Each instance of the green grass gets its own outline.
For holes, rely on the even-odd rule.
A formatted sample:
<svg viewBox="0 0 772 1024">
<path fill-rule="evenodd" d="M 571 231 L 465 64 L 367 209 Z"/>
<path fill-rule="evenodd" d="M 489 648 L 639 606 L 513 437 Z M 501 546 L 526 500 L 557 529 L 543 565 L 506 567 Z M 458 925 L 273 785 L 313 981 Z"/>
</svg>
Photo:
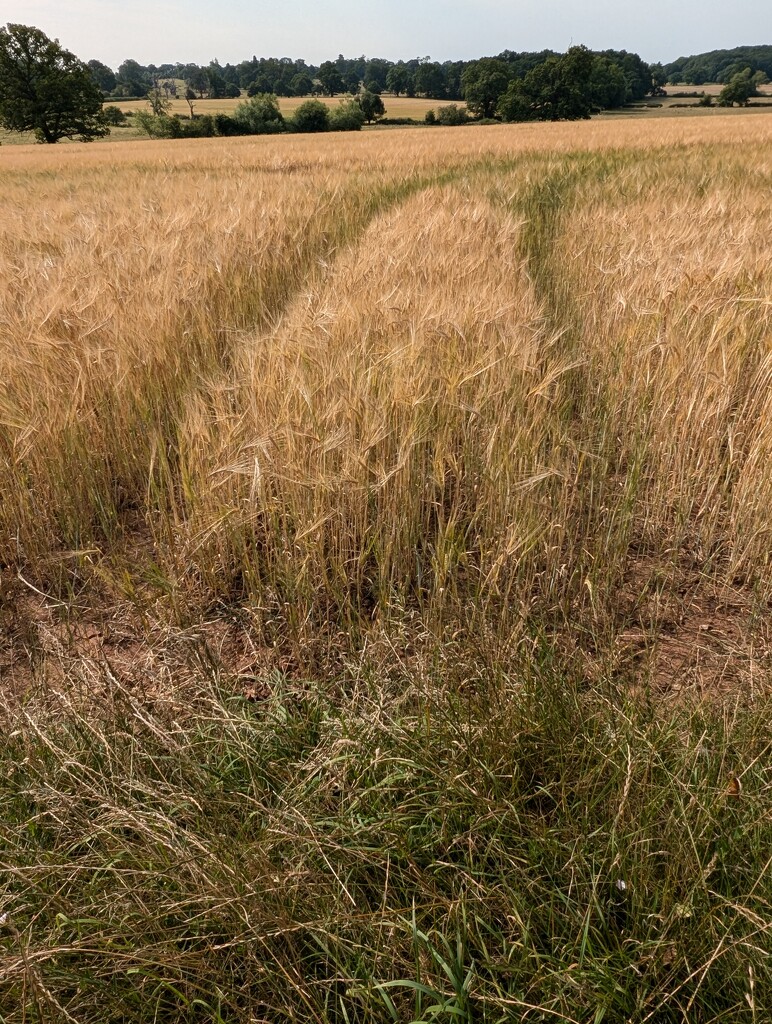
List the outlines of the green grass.
<svg viewBox="0 0 772 1024">
<path fill-rule="evenodd" d="M 422 675 L 384 677 L 382 667 L 361 662 L 342 674 L 336 694 L 275 675 L 261 703 L 235 697 L 193 645 L 195 684 L 150 703 L 118 684 L 104 664 L 80 697 L 33 693 L 22 709 L 6 708 L 1 787 L 3 864 L 3 970 L 0 1017 L 7 1024 L 25 1021 L 413 1021 L 742 1022 L 765 1021 L 772 1003 L 770 948 L 769 707 L 679 707 L 669 714 L 617 691 L 593 692 L 548 670 L 455 671 L 448 647 L 434 653 L 447 661 Z M 743 779 L 740 798 L 727 794 L 734 777 Z"/>
</svg>

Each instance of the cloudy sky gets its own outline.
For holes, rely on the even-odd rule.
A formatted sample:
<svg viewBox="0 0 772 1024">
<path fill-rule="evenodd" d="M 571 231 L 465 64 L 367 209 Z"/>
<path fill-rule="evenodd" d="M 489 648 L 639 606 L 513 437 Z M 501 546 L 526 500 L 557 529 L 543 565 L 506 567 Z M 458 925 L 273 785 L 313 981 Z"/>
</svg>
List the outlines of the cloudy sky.
<svg viewBox="0 0 772 1024">
<path fill-rule="evenodd" d="M 114 68 L 129 56 L 144 64 L 177 61 L 205 63 L 214 58 L 231 63 L 256 55 L 302 57 L 314 63 L 343 54 L 387 57 L 394 60 L 429 55 L 436 60 L 467 59 L 504 50 L 565 49 L 573 43 L 583 43 L 594 49 L 623 48 L 639 52 L 648 61 L 664 61 L 710 49 L 772 42 L 772 0 L 651 0 L 636 4 L 618 0 L 385 0 L 378 2 L 344 0 L 3 0 L 1 19 L 36 26 L 84 59 L 98 58 Z"/>
</svg>

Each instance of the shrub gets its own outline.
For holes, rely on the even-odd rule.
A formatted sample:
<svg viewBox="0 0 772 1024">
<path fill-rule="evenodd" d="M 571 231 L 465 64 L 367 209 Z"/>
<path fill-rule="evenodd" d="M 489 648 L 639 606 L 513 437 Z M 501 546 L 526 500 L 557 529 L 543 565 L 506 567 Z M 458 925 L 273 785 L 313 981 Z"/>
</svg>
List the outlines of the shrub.
<svg viewBox="0 0 772 1024">
<path fill-rule="evenodd" d="M 292 126 L 295 131 L 303 133 L 322 132 L 329 130 L 330 126 L 330 114 L 327 106 L 319 100 L 311 99 L 301 104 L 296 110 L 292 122 Z"/>
<path fill-rule="evenodd" d="M 466 108 L 460 107 L 456 104 L 450 104 L 440 108 L 437 114 L 437 121 L 444 126 L 454 126 L 466 124 L 468 120 L 468 116 Z"/>
<path fill-rule="evenodd" d="M 213 116 L 215 131 L 217 135 L 226 137 L 242 135 L 242 130 L 238 122 L 232 117 L 223 113 L 218 113 Z"/>
<path fill-rule="evenodd" d="M 183 133 L 182 125 L 178 116 L 171 117 L 164 114 L 157 116 L 148 111 L 137 111 L 134 115 L 134 120 L 137 127 L 151 138 L 175 138 L 182 137 Z"/>
<path fill-rule="evenodd" d="M 181 121 L 182 129 L 182 133 L 184 137 L 213 137 L 216 133 L 215 121 L 212 115 L 207 114 L 205 115 L 195 116 L 188 121 Z"/>
<path fill-rule="evenodd" d="M 112 127 L 121 126 L 127 124 L 127 115 L 118 107 L 114 105 L 108 105 L 103 108 L 103 113 L 106 123 Z"/>
<path fill-rule="evenodd" d="M 365 115 L 357 100 L 344 100 L 329 112 L 329 128 L 333 131 L 360 131 L 365 121 Z"/>
<path fill-rule="evenodd" d="M 431 125 L 437 125 L 437 117 L 435 112 L 432 108 L 426 111 L 424 120 L 426 124 Z"/>
<path fill-rule="evenodd" d="M 277 96 L 270 93 L 260 93 L 240 103 L 236 108 L 233 115 L 233 120 L 239 127 L 242 134 L 276 134 L 285 130 L 285 123 L 284 118 L 279 109 Z"/>
</svg>

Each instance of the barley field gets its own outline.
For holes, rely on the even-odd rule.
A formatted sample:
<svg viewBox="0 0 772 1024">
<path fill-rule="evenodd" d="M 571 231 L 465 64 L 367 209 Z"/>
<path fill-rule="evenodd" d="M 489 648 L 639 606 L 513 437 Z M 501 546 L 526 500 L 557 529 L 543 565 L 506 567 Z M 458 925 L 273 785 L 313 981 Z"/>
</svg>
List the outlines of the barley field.
<svg viewBox="0 0 772 1024">
<path fill-rule="evenodd" d="M 416 97 L 384 95 L 383 99 L 388 117 L 407 118 L 422 120 L 429 109 L 437 110 L 454 102 L 445 100 L 432 100 Z M 238 105 L 247 98 L 245 92 L 241 98 L 204 99 L 194 101 L 194 110 L 196 114 L 233 113 Z M 147 101 L 143 99 L 118 99 L 113 103 L 126 113 L 132 113 L 139 110 L 145 111 L 149 109 Z M 291 116 L 299 105 L 308 101 L 307 97 L 280 97 L 278 102 L 282 113 L 285 117 Z M 189 116 L 189 106 L 184 97 L 184 86 L 178 94 L 182 97 L 172 100 L 169 113 Z M 316 98 L 330 108 L 336 108 L 340 102 L 352 98 L 346 94 L 333 97 L 321 96 Z M 456 105 L 464 106 L 463 102 L 457 101 Z"/>
<path fill-rule="evenodd" d="M 770 683 L 772 572 L 772 114 L 756 116 L 439 129 L 430 131 L 1 149 L 0 216 L 0 1018 L 4 1023 L 505 1022 L 584 1024 L 761 1024 L 772 1017 L 772 690 Z"/>
</svg>

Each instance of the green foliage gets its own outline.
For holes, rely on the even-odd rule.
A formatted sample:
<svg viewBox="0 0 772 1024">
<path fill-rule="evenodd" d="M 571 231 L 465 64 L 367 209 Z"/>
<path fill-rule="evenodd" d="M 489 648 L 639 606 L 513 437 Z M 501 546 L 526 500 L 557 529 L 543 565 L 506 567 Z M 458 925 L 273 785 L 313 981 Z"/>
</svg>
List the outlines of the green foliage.
<svg viewBox="0 0 772 1024">
<path fill-rule="evenodd" d="M 743 46 L 732 49 L 710 51 L 702 54 L 685 57 L 666 65 L 664 69 L 670 82 L 684 82 L 690 84 L 700 85 L 711 82 L 729 83 L 732 77 L 746 68 L 750 68 L 752 72 L 759 70 L 772 78 L 772 45 L 760 45 L 758 46 Z"/>
<path fill-rule="evenodd" d="M 33 131 L 39 142 L 55 143 L 64 138 L 77 138 L 87 142 L 109 133 L 102 111 L 102 93 L 88 67 L 71 53 L 36 28 L 17 24 L 8 24 L 7 28 L 0 28 L 0 126 L 15 132 Z"/>
<path fill-rule="evenodd" d="M 334 96 L 339 93 L 345 91 L 345 83 L 335 63 L 331 61 L 326 61 L 321 65 L 317 76 L 325 93 L 330 96 Z"/>
<path fill-rule="evenodd" d="M 430 109 L 426 111 L 424 119 L 425 123 L 429 125 L 437 125 L 437 117 L 436 113 L 434 109 Z"/>
<path fill-rule="evenodd" d="M 298 106 L 294 113 L 291 124 L 296 132 L 306 133 L 323 132 L 329 130 L 330 124 L 330 114 L 327 106 L 319 100 L 312 99 L 306 101 Z"/>
<path fill-rule="evenodd" d="M 628 100 L 638 101 L 653 92 L 655 88 L 651 68 L 637 54 L 626 51 L 605 50 L 597 55 L 607 58 L 618 66 L 624 75 L 627 85 Z"/>
<path fill-rule="evenodd" d="M 551 120 L 576 120 L 590 117 L 593 104 L 592 77 L 596 58 L 586 47 L 578 46 L 572 48 L 562 57 L 553 57 L 529 71 L 524 79 L 513 81 L 499 102 L 498 113 L 506 121 Z"/>
<path fill-rule="evenodd" d="M 359 77 L 355 70 L 344 76 L 344 85 L 347 92 L 352 95 L 356 95 L 360 91 L 361 82 Z"/>
<path fill-rule="evenodd" d="M 218 113 L 212 116 L 216 135 L 228 137 L 241 135 L 242 131 L 240 125 L 230 116 L 224 113 Z"/>
<path fill-rule="evenodd" d="M 160 84 L 156 81 L 147 93 L 146 97 L 151 109 L 152 113 L 156 118 L 167 114 L 171 108 L 171 96 L 162 88 Z"/>
<path fill-rule="evenodd" d="M 255 95 L 241 102 L 236 108 L 232 116 L 234 121 L 240 128 L 242 134 L 276 134 L 285 131 L 285 121 L 278 104 L 276 95 L 263 93 Z"/>
<path fill-rule="evenodd" d="M 329 111 L 329 129 L 333 131 L 360 131 L 365 121 L 365 114 L 357 99 L 342 100 L 337 106 Z"/>
<path fill-rule="evenodd" d="M 650 69 L 653 95 L 661 95 L 665 94 L 664 86 L 667 84 L 668 78 L 667 72 L 661 63 L 657 62 L 650 65 Z"/>
<path fill-rule="evenodd" d="M 122 96 L 143 98 L 152 86 L 151 75 L 147 68 L 142 67 L 137 61 L 130 59 L 125 61 L 118 67 L 116 93 Z"/>
<path fill-rule="evenodd" d="M 113 71 L 106 65 L 98 60 L 89 60 L 87 65 L 96 84 L 104 94 L 108 94 L 114 90 L 117 84 L 117 80 Z"/>
<path fill-rule="evenodd" d="M 208 93 L 208 78 L 205 69 L 192 64 L 186 71 L 184 78 L 186 85 L 188 91 L 198 95 L 199 98 L 204 98 Z"/>
<path fill-rule="evenodd" d="M 223 76 L 221 67 L 217 61 L 213 61 L 204 69 L 207 81 L 207 93 L 210 98 L 219 99 L 227 95 L 227 84 Z"/>
<path fill-rule="evenodd" d="M 118 107 L 114 105 L 108 105 L 103 108 L 103 113 L 106 124 L 112 127 L 122 126 L 126 124 L 127 120 L 127 115 Z"/>
<path fill-rule="evenodd" d="M 386 86 L 388 90 L 397 96 L 407 92 L 410 79 L 410 74 L 404 63 L 400 62 L 390 67 L 386 76 Z"/>
<path fill-rule="evenodd" d="M 177 116 L 170 116 L 166 114 L 156 115 L 149 111 L 135 111 L 134 116 L 134 122 L 138 129 L 152 138 L 183 138 L 183 131 L 181 119 Z"/>
<path fill-rule="evenodd" d="M 313 90 L 313 82 L 310 76 L 305 73 L 298 73 L 290 80 L 290 88 L 292 95 L 299 96 L 309 96 Z"/>
<path fill-rule="evenodd" d="M 443 126 L 458 126 L 468 123 L 468 115 L 466 109 L 455 104 L 449 104 L 439 108 L 436 115 L 437 123 Z"/>
<path fill-rule="evenodd" d="M 746 68 L 741 72 L 734 74 L 730 81 L 722 90 L 718 99 L 718 105 L 724 107 L 732 107 L 735 103 L 739 106 L 747 106 L 751 97 L 757 95 L 757 88 L 750 68 Z"/>
<path fill-rule="evenodd" d="M 369 124 L 383 117 L 386 113 L 386 109 L 380 95 L 366 90 L 357 96 L 356 100 L 364 116 L 365 121 Z"/>
<path fill-rule="evenodd" d="M 617 108 L 623 106 L 627 100 L 629 95 L 628 83 L 620 66 L 609 58 L 601 56 L 596 56 L 593 62 L 590 78 L 590 90 L 593 107 L 599 110 Z"/>
<path fill-rule="evenodd" d="M 442 65 L 437 62 L 426 60 L 419 62 L 414 74 L 414 84 L 416 93 L 431 99 L 441 99 L 446 97 L 446 85 L 444 71 Z"/>
<path fill-rule="evenodd" d="M 510 65 L 501 59 L 485 58 L 468 64 L 461 75 L 462 90 L 468 109 L 474 114 L 481 117 L 491 117 L 495 112 L 501 96 L 505 93 L 513 75 Z"/>
<path fill-rule="evenodd" d="M 184 120 L 178 115 L 172 115 L 162 114 L 157 116 L 145 111 L 139 111 L 134 114 L 134 122 L 140 130 L 152 138 L 178 139 L 211 137 L 218 134 L 231 134 L 218 131 L 215 117 L 211 115 L 198 116 Z M 245 134 L 241 130 L 232 134 Z"/>
</svg>

